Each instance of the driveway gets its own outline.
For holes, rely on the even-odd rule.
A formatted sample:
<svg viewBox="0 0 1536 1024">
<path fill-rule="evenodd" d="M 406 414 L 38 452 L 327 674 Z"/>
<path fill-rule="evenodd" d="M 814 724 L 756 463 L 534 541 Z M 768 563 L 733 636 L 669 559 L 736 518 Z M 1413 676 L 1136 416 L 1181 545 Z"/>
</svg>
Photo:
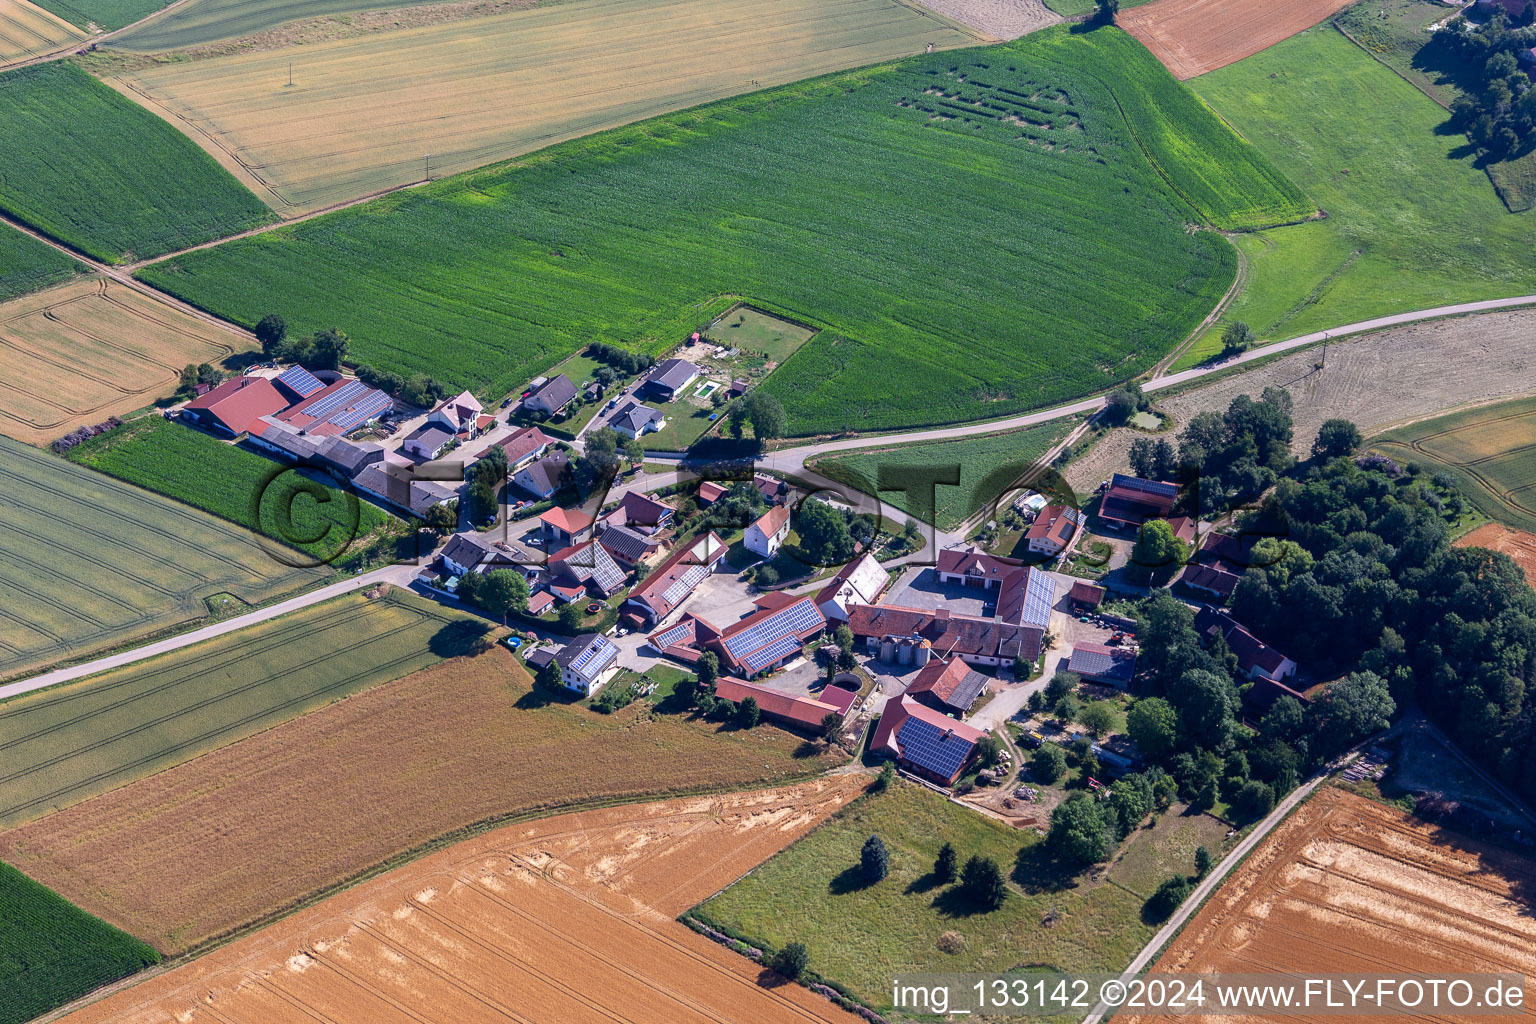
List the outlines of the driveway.
<svg viewBox="0 0 1536 1024">
<path fill-rule="evenodd" d="M 924 610 L 950 609 L 951 614 L 987 618 L 994 614 L 997 587 L 987 589 L 940 581 L 936 568 L 915 566 L 907 569 L 891 590 L 884 603 Z"/>
</svg>

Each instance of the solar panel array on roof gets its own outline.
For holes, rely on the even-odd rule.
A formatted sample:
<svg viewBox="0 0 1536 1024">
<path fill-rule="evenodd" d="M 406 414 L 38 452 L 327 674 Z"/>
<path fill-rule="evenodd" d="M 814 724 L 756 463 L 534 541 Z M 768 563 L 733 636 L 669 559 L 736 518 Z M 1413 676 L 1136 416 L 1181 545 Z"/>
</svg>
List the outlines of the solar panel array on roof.
<svg viewBox="0 0 1536 1024">
<path fill-rule="evenodd" d="M 823 620 L 813 601 L 802 599 L 759 622 L 747 629 L 722 640 L 728 651 L 739 660 L 743 660 L 745 654 L 775 641 L 781 636 L 815 628 Z"/>
<path fill-rule="evenodd" d="M 1112 477 L 1112 486 L 1116 487 L 1160 496 L 1177 498 L 1178 490 L 1176 485 L 1164 482 L 1147 480 L 1116 473 Z"/>
<path fill-rule="evenodd" d="M 767 646 L 745 656 L 741 661 L 750 671 L 756 672 L 791 654 L 800 648 L 800 642 L 794 634 L 788 634 Z"/>
<path fill-rule="evenodd" d="M 653 638 L 652 643 L 659 649 L 663 649 L 672 645 L 692 634 L 693 626 L 692 621 L 687 621 L 670 628 L 658 634 Z"/>
<path fill-rule="evenodd" d="M 325 385 L 306 369 L 295 364 L 277 376 L 276 381 L 286 386 L 302 398 L 306 398 L 323 389 Z"/>
<path fill-rule="evenodd" d="M 1048 627 L 1051 609 L 1054 599 L 1054 583 L 1047 573 L 1037 570 L 1031 570 L 1028 576 L 1021 620 L 1022 623 L 1042 627 Z"/>
<path fill-rule="evenodd" d="M 585 673 L 586 668 L 597 658 L 606 653 L 608 648 L 613 646 L 611 642 L 599 636 L 584 650 L 579 653 L 572 663 L 571 668 L 578 673 Z"/>
<path fill-rule="evenodd" d="M 672 583 L 665 590 L 662 595 L 662 601 L 669 605 L 674 606 L 678 603 L 700 582 L 710 574 L 709 569 L 702 565 L 691 565 Z"/>
<path fill-rule="evenodd" d="M 359 380 L 351 380 L 334 392 L 319 399 L 301 411 L 317 419 L 323 419 L 350 404 L 369 390 L 368 386 Z"/>
<path fill-rule="evenodd" d="M 943 778 L 952 778 L 958 771 L 973 747 L 970 742 L 919 718 L 909 717 L 898 730 L 897 739 L 902 758 Z"/>
<path fill-rule="evenodd" d="M 390 396 L 382 392 L 376 391 L 364 397 L 349 409 L 345 409 L 332 415 L 327 422 L 338 427 L 345 432 L 380 415 L 393 404 Z"/>
</svg>

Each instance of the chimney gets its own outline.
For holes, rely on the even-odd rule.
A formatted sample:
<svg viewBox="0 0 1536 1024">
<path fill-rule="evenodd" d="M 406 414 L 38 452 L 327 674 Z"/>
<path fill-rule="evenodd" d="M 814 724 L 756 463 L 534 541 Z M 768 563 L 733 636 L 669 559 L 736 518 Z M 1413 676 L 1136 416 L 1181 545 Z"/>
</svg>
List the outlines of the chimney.
<svg viewBox="0 0 1536 1024">
<path fill-rule="evenodd" d="M 935 610 L 935 620 L 941 622 L 947 622 L 950 618 L 951 611 L 946 607 L 942 607 Z"/>
</svg>

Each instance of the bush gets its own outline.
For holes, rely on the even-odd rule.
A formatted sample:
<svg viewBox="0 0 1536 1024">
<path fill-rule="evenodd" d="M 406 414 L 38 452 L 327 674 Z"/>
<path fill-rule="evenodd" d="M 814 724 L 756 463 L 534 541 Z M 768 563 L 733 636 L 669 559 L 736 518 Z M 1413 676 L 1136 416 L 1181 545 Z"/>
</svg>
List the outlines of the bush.
<svg viewBox="0 0 1536 1024">
<path fill-rule="evenodd" d="M 793 981 L 798 979 L 808 966 L 809 958 L 807 948 L 801 942 L 791 942 L 774 954 L 770 964 L 772 969 L 787 979 Z"/>
<path fill-rule="evenodd" d="M 1154 921 L 1166 920 L 1183 902 L 1193 888 L 1186 876 L 1176 875 L 1165 880 L 1145 903 L 1144 907 L 1147 917 Z"/>
<path fill-rule="evenodd" d="M 1054 743 L 1045 743 L 1032 755 L 1030 767 L 1032 774 L 1038 781 L 1048 784 L 1057 782 L 1065 775 L 1067 768 L 1067 761 L 1065 753 L 1060 746 Z"/>
</svg>

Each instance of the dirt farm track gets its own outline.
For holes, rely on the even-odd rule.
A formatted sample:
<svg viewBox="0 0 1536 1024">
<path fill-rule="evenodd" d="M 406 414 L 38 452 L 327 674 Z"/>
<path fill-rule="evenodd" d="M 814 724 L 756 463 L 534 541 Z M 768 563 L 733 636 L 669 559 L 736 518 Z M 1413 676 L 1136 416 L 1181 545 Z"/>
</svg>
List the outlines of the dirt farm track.
<svg viewBox="0 0 1536 1024">
<path fill-rule="evenodd" d="M 1315 24 L 1349 4 L 1353 0 L 1156 0 L 1156 2 L 1124 12 L 1116 22 L 1148 47 L 1177 78 L 1184 80 L 1227 66 L 1279 42 Z"/>
<path fill-rule="evenodd" d="M 1536 862 L 1415 819 L 1395 809 L 1337 789 L 1325 788 L 1293 814 L 1223 885 L 1156 963 L 1154 971 L 1301 972 L 1326 964 L 1328 973 L 1518 972 L 1529 976 L 1536 972 Z M 1355 1020 L 1403 1020 L 1399 1017 L 1351 1017 Z M 1436 1021 L 1461 1019 L 1436 1013 Z"/>
<path fill-rule="evenodd" d="M 800 986 L 762 983 L 752 962 L 697 935 L 673 918 L 795 840 L 861 792 L 868 778 L 847 774 L 790 788 L 641 804 L 555 817 L 495 830 L 378 877 L 183 967 L 128 988 L 62 1019 L 70 1024 L 315 1024 L 472 1024 L 494 1020 L 529 1024 L 702 1024 L 707 1021 L 743 1024 L 840 1024 L 857 1020 Z"/>
</svg>

